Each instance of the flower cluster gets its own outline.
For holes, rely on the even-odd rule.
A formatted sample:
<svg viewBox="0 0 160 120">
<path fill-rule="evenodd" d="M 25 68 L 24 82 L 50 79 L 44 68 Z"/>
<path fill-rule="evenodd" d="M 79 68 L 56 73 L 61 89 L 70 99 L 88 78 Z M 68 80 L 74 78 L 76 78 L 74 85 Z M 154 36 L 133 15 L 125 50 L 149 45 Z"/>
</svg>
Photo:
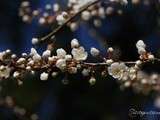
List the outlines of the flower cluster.
<svg viewBox="0 0 160 120">
<path fill-rule="evenodd" d="M 63 25 L 70 17 L 72 17 L 81 11 L 85 6 L 85 10 L 82 10 L 84 11 L 80 13 L 81 17 L 81 21 L 87 21 L 91 19 L 92 18 L 94 18 L 93 23 L 96 27 L 99 27 L 101 24 L 101 20 L 97 18 L 105 19 L 106 15 L 110 15 L 113 13 L 117 12 L 118 14 L 122 14 L 122 11 L 123 10 L 114 8 L 114 4 L 116 4 L 127 5 L 128 1 L 126 0 L 110 0 L 106 1 L 96 0 L 68 0 L 67 6 L 67 10 L 62 12 L 61 5 L 57 3 L 51 4 L 46 4 L 45 8 L 43 9 L 32 10 L 31 5 L 29 1 L 24 1 L 22 2 L 20 7 L 19 16 L 21 16 L 23 21 L 29 23 L 34 19 L 38 19 L 38 23 L 41 25 L 47 25 L 51 24 L 56 23 L 59 25 Z M 72 31 L 75 31 L 80 23 L 80 20 L 73 20 L 69 22 L 71 23 L 66 24 L 71 28 Z M 105 3 L 107 7 L 106 7 L 99 3 Z"/>
<path fill-rule="evenodd" d="M 92 85 L 96 83 L 96 73 L 101 73 L 102 76 L 106 76 L 109 75 L 118 80 L 121 84 L 121 86 L 126 87 L 132 87 L 138 89 L 142 88 L 141 90 L 144 92 L 143 90 L 159 90 L 159 75 L 155 73 L 149 76 L 140 69 L 143 64 L 150 62 L 156 61 L 160 61 L 160 60 L 156 58 L 149 52 L 147 52 L 145 43 L 141 40 L 139 40 L 136 44 L 137 49 L 140 56 L 138 61 L 131 62 L 115 61 L 112 57 L 112 52 L 113 54 L 114 50 L 112 47 L 108 48 L 107 52 L 108 56 L 103 58 L 101 54 L 100 56 L 100 51 L 96 48 L 92 47 L 90 50 L 90 53 L 93 57 L 100 58 L 102 62 L 92 63 L 86 62 L 88 55 L 83 46 L 80 46 L 79 42 L 77 39 L 73 39 L 72 41 L 71 39 L 71 54 L 69 54 L 62 48 L 60 48 L 56 50 L 56 54 L 53 54 L 53 51 L 49 49 L 45 50 L 41 55 L 33 48 L 31 48 L 31 52 L 29 54 L 25 53 L 24 52 L 20 58 L 19 58 L 14 54 L 12 54 L 10 50 L 5 50 L 7 51 L 0 52 L 0 78 L 2 79 L 6 79 L 12 76 L 18 80 L 18 84 L 22 85 L 23 81 L 22 80 L 25 73 L 30 72 L 32 75 L 36 72 L 41 72 L 40 76 L 40 80 L 44 81 L 49 79 L 50 76 L 55 77 L 61 72 L 65 74 L 77 74 L 81 72 L 84 77 L 89 76 L 87 77 L 91 76 L 90 77 L 89 83 Z M 98 65 L 100 69 L 95 68 L 97 67 Z"/>
<path fill-rule="evenodd" d="M 146 63 L 156 61 L 160 61 L 159 59 L 154 57 L 155 56 L 146 50 L 146 45 L 143 40 L 139 40 L 136 44 L 137 50 L 138 50 L 139 58 L 137 61 L 128 62 L 124 61 L 120 61 L 114 60 L 113 54 L 114 50 L 111 46 L 106 52 L 107 56 L 103 57 L 98 49 L 93 47 L 90 50 L 90 54 L 94 57 L 99 58 L 101 62 L 93 63 L 86 62 L 88 57 L 88 53 L 86 52 L 84 47 L 80 45 L 78 39 L 72 39 L 71 42 L 71 47 L 72 49 L 70 53 L 67 53 L 65 49 L 61 48 L 57 49 L 54 55 L 52 49 L 47 49 L 41 54 L 38 53 L 36 49 L 32 48 L 30 53 L 23 53 L 19 58 L 9 50 L 4 51 L 0 53 L 0 79 L 7 79 L 13 77 L 17 79 L 19 85 L 23 84 L 22 80 L 25 73 L 35 74 L 36 71 L 41 73 L 39 78 L 43 81 L 48 80 L 50 76 L 55 77 L 61 72 L 65 74 L 77 74 L 81 73 L 85 78 L 86 76 L 90 77 L 89 83 L 93 86 L 96 82 L 96 73 L 101 73 L 102 76 L 106 76 L 109 75 L 118 80 L 121 84 L 122 88 L 126 87 L 130 87 L 141 89 L 143 91 L 145 87 L 150 88 L 150 90 L 155 90 L 159 89 L 159 81 L 159 74 L 154 74 L 149 76 L 141 70 L 141 66 Z M 69 25 L 73 29 L 77 28 L 77 22 L 73 18 L 80 14 L 81 16 L 81 20 L 86 21 L 90 20 L 92 18 L 97 17 L 102 19 L 113 12 L 113 7 L 110 6 L 106 7 L 102 6 L 102 1 L 94 0 L 69 0 L 67 6 L 69 8 L 68 11 L 62 11 L 58 3 L 52 4 L 54 5 L 47 4 L 45 8 L 46 10 L 43 14 L 41 10 L 36 10 L 32 11 L 30 3 L 27 1 L 22 2 L 20 9 L 20 16 L 22 16 L 24 21 L 28 22 L 32 20 L 34 17 L 38 17 L 40 24 L 49 24 L 55 22 L 60 26 L 52 33 L 42 39 L 33 38 L 31 43 L 36 44 L 40 42 L 39 40 L 46 40 L 51 37 L 54 38 L 57 31 L 59 31 L 63 25 Z M 126 0 L 110 0 L 104 3 L 118 3 L 122 5 L 127 5 L 128 1 Z M 94 21 L 95 25 L 101 25 L 100 21 L 96 19 L 98 21 Z M 132 0 L 132 3 L 138 3 L 139 1 Z"/>
<path fill-rule="evenodd" d="M 56 72 L 57 72 L 56 69 L 57 68 L 62 71 L 65 72 L 67 71 L 72 74 L 77 72 L 77 68 L 76 65 L 83 61 L 87 59 L 88 54 L 85 50 L 84 47 L 80 46 L 78 41 L 77 39 L 73 39 L 71 42 L 71 45 L 72 49 L 71 54 L 67 54 L 67 52 L 62 48 L 57 49 L 56 51 L 56 55 L 52 55 L 52 51 L 50 50 L 45 50 L 41 56 L 34 48 L 31 48 L 31 52 L 29 54 L 25 53 L 24 52 L 20 58 L 19 58 L 14 54 L 12 54 L 10 50 L 4 51 L 0 53 L 0 58 L 1 56 L 0 62 L 1 66 L 0 67 L 0 78 L 2 79 L 6 79 L 10 77 L 11 75 L 11 73 L 14 78 L 20 78 L 23 73 L 25 72 L 29 72 L 34 73 L 34 71 L 44 69 L 49 72 L 44 72 L 40 75 L 40 79 L 43 80 L 47 80 L 50 72 L 52 72 L 52 76 L 57 75 Z"/>
<path fill-rule="evenodd" d="M 61 48 L 55 49 L 57 50 L 53 52 L 52 45 L 48 44 L 48 48 L 41 54 L 33 47 L 29 53 L 23 53 L 19 57 L 10 50 L 0 52 L 0 82 L 7 79 L 13 78 L 17 81 L 18 85 L 23 85 L 23 79 L 26 73 L 34 74 L 38 73 L 40 81 L 46 81 L 51 78 L 55 79 L 59 74 L 64 74 L 64 79 L 62 79 L 62 84 L 68 84 L 69 80 L 67 79 L 68 75 L 81 74 L 84 78 L 88 79 L 89 85 L 95 85 L 96 81 L 97 75 L 104 77 L 110 76 L 114 79 L 116 79 L 122 89 L 126 88 L 131 87 L 137 92 L 149 93 L 151 90 L 158 91 L 160 90 L 160 73 L 154 73 L 148 74 L 141 69 L 145 64 L 149 63 L 160 62 L 160 59 L 156 58 L 153 54 L 147 51 L 147 47 L 143 40 L 137 41 L 136 46 L 139 57 L 136 61 L 123 61 L 114 59 L 114 48 L 110 47 L 106 50 L 105 56 L 101 55 L 101 51 L 94 47 L 90 48 L 90 53 L 87 52 L 84 47 L 80 45 L 79 41 L 76 39 L 72 39 L 70 44 L 71 50 L 69 54 L 65 49 Z M 118 13 L 120 16 L 123 12 L 122 9 L 114 7 L 114 5 L 120 4 L 120 5 L 124 6 L 128 4 L 128 0 L 108 0 L 104 1 L 98 0 L 68 0 L 67 6 L 67 10 L 62 10 L 61 6 L 57 3 L 51 4 L 47 4 L 44 9 L 31 10 L 31 5 L 29 1 L 23 1 L 21 4 L 19 14 L 22 18 L 23 21 L 29 23 L 36 18 L 40 25 L 47 25 L 56 24 L 56 29 L 46 36 L 40 39 L 38 38 L 32 38 L 32 44 L 34 45 L 55 38 L 55 34 L 60 31 L 63 26 L 68 26 L 73 32 L 76 31 L 81 22 L 81 21 L 86 22 L 92 20 L 95 27 L 100 27 L 102 24 L 100 19 L 105 19 L 107 15 L 112 15 L 112 13 Z M 21 116 L 25 116 L 27 112 L 25 109 L 20 107 L 16 105 L 11 97 L 8 96 L 3 100 L 0 99 L 0 103 L 2 106 L 2 103 L 8 107 L 12 108 L 15 114 Z M 92 57 L 96 58 L 97 62 L 88 62 L 89 53 Z M 130 0 L 135 5 L 139 4 L 142 1 L 138 0 Z M 159 107 L 160 105 L 160 97 L 155 101 L 155 105 Z M 37 120 L 38 116 L 34 114 L 29 117 L 33 120 Z M 146 5 L 150 2 L 147 0 L 142 0 Z M 80 20 L 75 18 L 80 15 Z"/>
<path fill-rule="evenodd" d="M 99 17 L 103 20 L 106 16 L 111 15 L 114 13 L 117 13 L 121 15 L 123 12 L 123 10 L 122 9 L 114 7 L 115 4 L 125 5 L 129 4 L 127 0 L 108 0 L 104 1 L 98 0 L 68 0 L 67 7 L 66 5 L 67 9 L 66 11 L 62 11 L 61 5 L 58 3 L 50 4 L 46 4 L 44 8 L 45 9 L 40 8 L 33 10 L 30 2 L 25 0 L 25 1 L 22 2 L 19 11 L 19 16 L 21 16 L 23 21 L 28 23 L 32 22 L 33 19 L 38 19 L 38 23 L 41 25 L 48 25 L 52 24 L 56 22 L 58 25 L 62 25 L 68 18 L 69 17 L 71 17 L 76 14 L 83 9 L 83 7 L 87 5 L 88 6 L 86 10 L 81 13 L 81 20 L 86 21 L 91 20 L 89 19 L 94 18 L 93 23 L 95 26 L 96 27 L 102 26 L 101 25 L 101 20 L 97 18 Z M 73 31 L 75 31 L 78 27 L 79 22 L 77 21 L 71 21 L 69 22 L 71 23 L 67 24 L 71 29 Z M 132 5 L 136 5 L 142 2 L 145 4 L 149 4 L 150 1 L 142 0 L 131 0 Z M 105 6 L 99 3 L 107 4 Z M 94 4 L 92 6 L 92 3 L 96 3 Z M 90 3 L 91 5 L 91 6 L 89 5 Z"/>
<path fill-rule="evenodd" d="M 40 8 L 35 10 L 32 10 L 31 6 L 32 7 L 30 2 L 25 0 L 21 4 L 19 11 L 19 16 L 21 16 L 23 21 L 28 23 L 32 22 L 33 19 L 38 20 L 39 25 L 44 25 L 49 26 L 54 24 L 56 27 L 56 29 L 46 36 L 42 38 L 36 39 L 38 38 L 33 39 L 33 44 L 37 44 L 43 42 L 47 42 L 48 39 L 50 39 L 54 38 L 55 34 L 59 31 L 65 26 L 69 27 L 72 32 L 76 31 L 79 27 L 80 24 L 85 22 L 85 23 L 89 21 L 96 27 L 101 27 L 102 25 L 102 19 L 104 19 L 108 16 L 117 14 L 122 16 L 123 12 L 123 8 L 121 7 L 117 7 L 119 8 L 115 7 L 120 4 L 120 6 L 125 6 L 129 3 L 128 2 L 127 0 L 105 0 L 107 1 L 99 0 L 68 0 L 67 7 L 66 5 L 66 10 L 62 9 L 60 4 L 58 3 L 50 4 L 46 4 L 45 8 L 44 9 Z M 151 1 L 147 0 L 131 0 L 132 5 L 137 5 L 141 3 L 145 5 L 149 5 Z M 80 15 L 80 19 L 76 19 L 78 15 L 79 17 Z"/>
</svg>

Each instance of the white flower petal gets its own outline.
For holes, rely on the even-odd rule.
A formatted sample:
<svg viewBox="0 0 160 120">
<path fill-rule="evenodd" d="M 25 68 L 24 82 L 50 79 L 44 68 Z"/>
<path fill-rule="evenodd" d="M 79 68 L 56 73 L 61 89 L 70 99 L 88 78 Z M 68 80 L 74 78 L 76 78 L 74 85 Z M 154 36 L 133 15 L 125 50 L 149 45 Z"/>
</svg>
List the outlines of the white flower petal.
<svg viewBox="0 0 160 120">
<path fill-rule="evenodd" d="M 57 52 L 57 57 L 60 58 L 64 58 L 66 55 L 66 51 L 62 48 L 58 49 L 57 48 L 56 54 Z"/>
<path fill-rule="evenodd" d="M 40 75 L 40 79 L 43 81 L 48 80 L 48 78 L 49 74 L 44 72 Z"/>
<path fill-rule="evenodd" d="M 5 78 L 5 79 L 9 78 L 11 70 L 12 69 L 7 66 L 1 66 L 0 69 L 1 67 L 0 72 L 0 78 Z"/>
<path fill-rule="evenodd" d="M 64 59 L 59 59 L 58 61 L 57 59 L 56 66 L 56 67 L 63 71 L 66 67 L 66 60 Z"/>
<path fill-rule="evenodd" d="M 93 47 L 92 47 L 90 51 L 91 55 L 95 57 L 99 55 L 100 53 L 101 52 L 97 49 Z"/>
<path fill-rule="evenodd" d="M 144 50 L 146 46 L 144 42 L 142 41 L 144 40 L 140 40 L 138 41 L 137 41 L 136 45 L 137 49 L 140 48 L 144 48 Z"/>
<path fill-rule="evenodd" d="M 72 51 L 73 58 L 78 61 L 83 61 L 87 59 L 88 55 L 87 51 L 86 53 L 83 47 L 78 47 L 80 48 L 73 48 Z"/>
<path fill-rule="evenodd" d="M 110 75 L 114 78 L 118 79 L 122 79 L 122 77 L 123 77 L 125 72 L 126 72 L 128 68 L 124 63 L 120 63 L 117 62 L 113 63 L 109 66 L 111 67 L 108 67 L 108 71 L 109 75 Z"/>
</svg>

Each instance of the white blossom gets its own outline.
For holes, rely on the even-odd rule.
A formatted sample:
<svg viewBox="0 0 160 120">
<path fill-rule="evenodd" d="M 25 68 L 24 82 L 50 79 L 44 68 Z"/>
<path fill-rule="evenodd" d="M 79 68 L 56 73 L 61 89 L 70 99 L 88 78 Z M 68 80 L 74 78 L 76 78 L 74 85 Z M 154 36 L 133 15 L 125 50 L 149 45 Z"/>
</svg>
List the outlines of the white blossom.
<svg viewBox="0 0 160 120">
<path fill-rule="evenodd" d="M 31 66 L 27 66 L 26 69 L 27 70 L 31 70 L 32 69 Z"/>
<path fill-rule="evenodd" d="M 123 5 L 127 5 L 128 4 L 128 0 L 109 0 L 112 2 L 118 2 Z"/>
<path fill-rule="evenodd" d="M 22 57 L 27 57 L 27 53 L 22 53 Z"/>
<path fill-rule="evenodd" d="M 76 11 L 80 11 L 78 10 L 80 9 L 86 5 L 87 4 L 91 2 L 94 2 L 96 0 L 76 0 L 76 5 L 74 6 L 74 10 Z"/>
<path fill-rule="evenodd" d="M 39 43 L 38 38 L 32 38 L 32 44 L 34 45 L 38 43 L 38 41 Z"/>
<path fill-rule="evenodd" d="M 56 56 L 51 56 L 53 57 L 48 57 L 48 61 L 51 62 L 53 62 L 57 59 L 59 58 Z"/>
<path fill-rule="evenodd" d="M 58 61 L 57 59 L 56 66 L 56 67 L 63 71 L 64 69 L 65 71 L 66 65 L 66 60 L 64 59 L 59 59 Z"/>
<path fill-rule="evenodd" d="M 113 13 L 114 9 L 114 8 L 110 6 L 106 8 L 106 14 L 109 15 Z"/>
<path fill-rule="evenodd" d="M 95 19 L 93 22 L 95 26 L 95 27 L 99 27 L 103 24 L 102 23 L 99 19 Z"/>
<path fill-rule="evenodd" d="M 129 68 L 129 74 L 128 74 L 131 80 L 137 79 L 136 78 L 137 75 L 136 74 L 137 71 L 134 67 L 130 67 L 132 68 Z"/>
<path fill-rule="evenodd" d="M 69 0 L 69 3 L 74 4 L 78 1 L 76 0 Z"/>
<path fill-rule="evenodd" d="M 137 50 L 138 48 L 138 53 L 141 54 L 145 53 L 147 51 L 145 49 L 146 47 L 145 43 L 141 40 L 139 40 L 136 44 Z"/>
<path fill-rule="evenodd" d="M 30 16 L 28 15 L 24 15 L 23 17 L 22 15 L 22 19 L 24 22 L 28 22 L 30 20 Z"/>
<path fill-rule="evenodd" d="M 69 69 L 69 73 L 72 74 L 76 74 L 77 72 L 77 68 L 76 67 L 72 67 Z"/>
<path fill-rule="evenodd" d="M 58 74 L 58 72 L 52 72 L 51 76 L 52 74 L 52 77 L 56 77 Z"/>
<path fill-rule="evenodd" d="M 84 76 L 89 76 L 90 70 L 88 69 L 83 69 L 82 74 Z"/>
<path fill-rule="evenodd" d="M 31 59 L 28 63 L 28 65 L 32 65 L 30 66 L 34 65 L 34 61 L 32 60 Z"/>
<path fill-rule="evenodd" d="M 152 80 L 157 80 L 159 78 L 158 74 L 154 73 L 150 76 L 151 81 Z"/>
<path fill-rule="evenodd" d="M 129 74 L 127 70 L 126 71 L 125 70 L 120 78 L 118 78 L 118 80 L 127 81 L 129 78 Z"/>
<path fill-rule="evenodd" d="M 39 15 L 39 11 L 37 10 L 35 10 L 31 13 L 35 16 L 38 16 Z"/>
<path fill-rule="evenodd" d="M 20 76 L 20 73 L 17 71 L 16 70 L 13 74 L 13 77 L 16 78 Z"/>
<path fill-rule="evenodd" d="M 81 67 L 81 64 L 78 64 L 76 65 L 77 69 L 81 69 L 82 65 Z"/>
<path fill-rule="evenodd" d="M 141 79 L 149 77 L 146 75 L 147 74 L 142 71 L 138 71 L 137 74 L 137 80 L 141 80 Z"/>
<path fill-rule="evenodd" d="M 141 78 L 141 83 L 143 84 L 147 84 L 147 79 L 143 78 L 142 80 Z"/>
<path fill-rule="evenodd" d="M 140 3 L 140 0 L 132 0 L 132 4 L 135 4 L 136 5 Z"/>
<path fill-rule="evenodd" d="M 139 40 L 138 42 L 137 40 L 136 47 L 139 48 L 140 47 L 145 48 L 146 46 L 144 42 L 142 41 L 144 40 Z"/>
<path fill-rule="evenodd" d="M 108 52 L 113 52 L 115 50 L 111 47 L 109 47 L 107 51 Z"/>
<path fill-rule="evenodd" d="M 66 54 L 66 51 L 62 48 L 58 49 L 57 48 L 56 54 L 57 52 L 57 57 L 60 58 L 65 58 Z"/>
<path fill-rule="evenodd" d="M 149 55 L 148 58 L 150 60 L 154 60 L 155 56 L 154 58 L 154 55 Z"/>
<path fill-rule="evenodd" d="M 34 61 L 38 61 L 41 60 L 41 56 L 37 53 L 38 54 L 34 54 L 32 58 L 33 58 Z"/>
<path fill-rule="evenodd" d="M 86 11 L 82 12 L 81 16 L 83 20 L 88 21 L 90 19 L 91 15 L 89 11 Z"/>
<path fill-rule="evenodd" d="M 77 23 L 73 22 L 70 24 L 70 28 L 73 32 L 77 30 L 78 26 Z"/>
<path fill-rule="evenodd" d="M 113 60 L 111 59 L 107 59 L 106 61 L 107 65 L 111 65 L 113 62 Z"/>
<path fill-rule="evenodd" d="M 97 49 L 93 47 L 92 47 L 90 51 L 91 55 L 95 57 L 99 55 L 100 53 L 101 52 Z"/>
<path fill-rule="evenodd" d="M 44 11 L 43 15 L 45 18 L 49 16 L 49 13 L 45 12 Z"/>
<path fill-rule="evenodd" d="M 73 39 L 71 42 L 71 48 L 75 48 L 79 47 L 79 43 L 77 39 Z"/>
<path fill-rule="evenodd" d="M 95 77 L 91 77 L 89 81 L 90 85 L 95 85 L 96 81 Z"/>
<path fill-rule="evenodd" d="M 11 52 L 10 48 L 9 50 L 8 48 L 5 52 L 7 53 L 5 54 L 10 54 Z"/>
<path fill-rule="evenodd" d="M 137 64 L 138 66 L 142 64 L 142 61 L 141 60 L 137 60 L 136 62 L 136 66 Z"/>
<path fill-rule="evenodd" d="M 68 61 L 72 60 L 72 56 L 70 55 L 65 55 L 65 60 Z"/>
<path fill-rule="evenodd" d="M 4 70 L 5 68 L 4 64 L 3 66 L 2 64 L 0 67 L 0 70 Z"/>
<path fill-rule="evenodd" d="M 48 80 L 48 78 L 49 74 L 45 72 L 44 72 L 40 75 L 40 79 L 43 81 Z"/>
<path fill-rule="evenodd" d="M 91 13 L 92 16 L 97 16 L 98 13 L 97 10 L 92 10 Z"/>
<path fill-rule="evenodd" d="M 59 25 L 63 25 L 65 21 L 65 17 L 64 19 L 63 15 L 58 15 L 56 18 L 57 21 Z"/>
<path fill-rule="evenodd" d="M 30 6 L 30 2 L 28 1 L 23 1 L 21 4 L 22 7 L 26 7 Z"/>
<path fill-rule="evenodd" d="M 51 4 L 46 4 L 45 9 L 48 10 L 52 9 L 52 8 Z"/>
<path fill-rule="evenodd" d="M 31 48 L 31 49 L 30 55 L 34 56 L 32 55 L 37 54 L 37 52 L 35 48 Z"/>
<path fill-rule="evenodd" d="M 30 73 L 33 75 L 35 75 L 35 71 L 31 70 Z"/>
<path fill-rule="evenodd" d="M 120 0 L 120 3 L 123 5 L 127 5 L 128 4 L 128 0 Z"/>
<path fill-rule="evenodd" d="M 139 47 L 138 50 L 138 52 L 140 55 L 145 53 L 146 52 L 145 48 L 141 47 Z"/>
<path fill-rule="evenodd" d="M 47 57 L 51 56 L 51 51 L 49 50 L 45 50 L 47 51 L 44 51 L 42 55 L 43 57 Z"/>
<path fill-rule="evenodd" d="M 130 87 L 131 86 L 131 82 L 130 81 L 126 81 L 124 84 L 125 87 Z"/>
<path fill-rule="evenodd" d="M 53 6 L 53 11 L 55 12 L 59 11 L 60 7 L 59 4 L 55 3 Z"/>
<path fill-rule="evenodd" d="M 44 17 L 40 17 L 39 20 L 39 24 L 43 25 L 44 24 L 46 23 L 46 19 Z"/>
<path fill-rule="evenodd" d="M 123 75 L 125 71 L 126 73 L 127 67 L 124 63 L 120 63 L 116 62 L 114 64 L 113 62 L 110 66 L 109 68 L 108 66 L 108 71 L 109 75 L 110 75 L 116 79 L 120 79 L 124 76 Z"/>
<path fill-rule="evenodd" d="M 105 18 L 105 9 L 102 7 L 98 9 L 98 13 L 101 18 Z"/>
<path fill-rule="evenodd" d="M 82 61 L 87 59 L 88 55 L 88 54 L 83 47 L 78 47 L 80 48 L 73 48 L 72 51 L 73 58 L 78 61 Z"/>
<path fill-rule="evenodd" d="M 66 19 L 64 16 L 64 14 L 60 14 L 58 15 L 57 15 L 56 19 L 59 25 L 63 25 L 65 23 Z"/>
<path fill-rule="evenodd" d="M 22 63 L 26 61 L 26 59 L 24 58 L 19 58 L 17 61 L 17 63 Z"/>
<path fill-rule="evenodd" d="M 12 54 L 11 57 L 13 59 L 15 59 L 17 56 L 14 54 Z"/>
<path fill-rule="evenodd" d="M 32 114 L 30 118 L 32 119 L 30 120 L 38 120 L 39 118 L 40 117 L 36 114 Z"/>
<path fill-rule="evenodd" d="M 5 78 L 6 79 L 10 77 L 11 68 L 7 67 L 9 66 L 2 66 L 4 65 L 0 66 L 0 78 Z"/>
</svg>

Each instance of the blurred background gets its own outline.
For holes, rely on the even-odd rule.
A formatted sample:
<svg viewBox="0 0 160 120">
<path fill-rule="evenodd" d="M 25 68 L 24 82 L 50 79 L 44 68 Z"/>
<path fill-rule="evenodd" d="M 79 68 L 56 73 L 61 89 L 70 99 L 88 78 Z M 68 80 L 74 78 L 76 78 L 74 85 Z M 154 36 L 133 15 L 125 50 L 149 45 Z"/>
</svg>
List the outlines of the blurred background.
<svg viewBox="0 0 160 120">
<path fill-rule="evenodd" d="M 59 75 L 56 79 L 50 78 L 47 82 L 40 81 L 38 75 L 34 76 L 30 76 L 25 77 L 24 84 L 21 86 L 17 86 L 14 80 L 9 80 L 4 83 L 0 94 L 0 110 L 0 120 L 31 120 L 29 114 L 37 114 L 40 120 L 121 120 L 136 119 L 159 120 L 160 116 L 156 115 L 149 115 L 134 117 L 129 117 L 129 110 L 132 108 L 143 111 L 158 111 L 159 109 L 154 106 L 155 93 L 147 95 L 135 93 L 132 89 L 127 89 L 124 91 L 120 90 L 118 83 L 112 77 L 101 78 L 101 76 L 97 76 L 97 82 L 95 86 L 90 86 L 87 80 L 83 78 L 79 75 L 69 76 L 70 84 L 64 86 L 61 81 L 65 75 Z M 81 44 L 88 50 L 91 46 L 98 48 L 105 54 L 105 51 L 108 46 L 112 46 L 117 49 L 117 53 L 122 60 L 135 60 L 138 56 L 135 45 L 136 41 L 143 39 L 147 45 L 149 50 L 159 56 L 160 56 L 160 33 L 158 29 L 158 19 L 159 15 L 156 6 L 159 3 L 152 2 L 147 5 L 141 3 L 138 5 L 132 5 L 129 0 L 129 5 L 121 8 L 124 11 L 122 15 L 113 14 L 102 21 L 103 27 L 99 28 L 93 28 L 92 23 L 86 24 L 87 23 L 82 24 L 76 32 L 71 32 L 68 28 L 64 28 L 58 37 L 58 45 L 64 48 L 70 44 L 70 40 L 76 37 L 79 39 Z M 31 47 L 31 40 L 33 37 L 37 37 L 45 35 L 51 31 L 51 27 L 41 27 L 34 21 L 30 24 L 24 23 L 18 15 L 20 3 L 23 1 L 19 0 L 0 0 L 0 51 L 10 49 L 15 53 L 19 54 L 25 52 L 29 52 Z M 11 96 L 17 106 L 24 108 L 27 112 L 26 117 L 20 117 L 13 112 L 14 110 L 1 104 L 6 96 Z M 54 3 L 55 0 L 30 0 L 33 8 L 42 7 L 48 3 Z M 67 0 L 56 0 L 63 5 Z M 40 52 L 45 48 L 42 46 L 37 46 Z M 36 118 L 35 116 L 31 118 Z"/>
</svg>

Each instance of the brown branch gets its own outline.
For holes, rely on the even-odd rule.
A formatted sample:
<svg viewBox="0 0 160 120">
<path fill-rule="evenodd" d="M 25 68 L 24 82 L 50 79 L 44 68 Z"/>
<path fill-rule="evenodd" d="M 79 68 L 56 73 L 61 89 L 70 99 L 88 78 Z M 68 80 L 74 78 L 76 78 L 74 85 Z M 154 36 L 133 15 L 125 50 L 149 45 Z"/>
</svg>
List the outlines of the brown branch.
<svg viewBox="0 0 160 120">
<path fill-rule="evenodd" d="M 110 66 L 106 63 L 91 63 L 85 62 L 81 64 L 83 64 L 83 65 L 96 66 Z M 126 64 L 131 64 L 129 65 L 133 64 L 136 64 L 136 62 L 123 62 Z"/>
<path fill-rule="evenodd" d="M 44 42 L 53 36 L 58 32 L 71 21 L 84 11 L 89 8 L 89 7 L 94 5 L 100 2 L 100 0 L 92 0 L 94 1 L 90 2 L 80 9 L 79 12 L 78 12 L 67 19 L 65 23 L 63 25 L 59 26 L 50 33 L 47 35 L 41 38 L 40 37 L 40 42 Z"/>
<path fill-rule="evenodd" d="M 95 66 L 108 66 L 108 64 L 104 62 L 105 63 L 101 62 L 103 63 L 92 63 L 88 62 L 84 62 L 80 64 L 84 65 Z M 124 62 L 125 64 L 132 65 L 136 64 L 136 61 L 117 61 L 120 62 Z M 153 61 L 155 61 L 160 62 L 160 59 L 156 58 L 155 57 Z M 144 64 L 152 61 L 150 60 L 146 60 L 148 61 L 142 61 L 143 63 Z"/>
</svg>

